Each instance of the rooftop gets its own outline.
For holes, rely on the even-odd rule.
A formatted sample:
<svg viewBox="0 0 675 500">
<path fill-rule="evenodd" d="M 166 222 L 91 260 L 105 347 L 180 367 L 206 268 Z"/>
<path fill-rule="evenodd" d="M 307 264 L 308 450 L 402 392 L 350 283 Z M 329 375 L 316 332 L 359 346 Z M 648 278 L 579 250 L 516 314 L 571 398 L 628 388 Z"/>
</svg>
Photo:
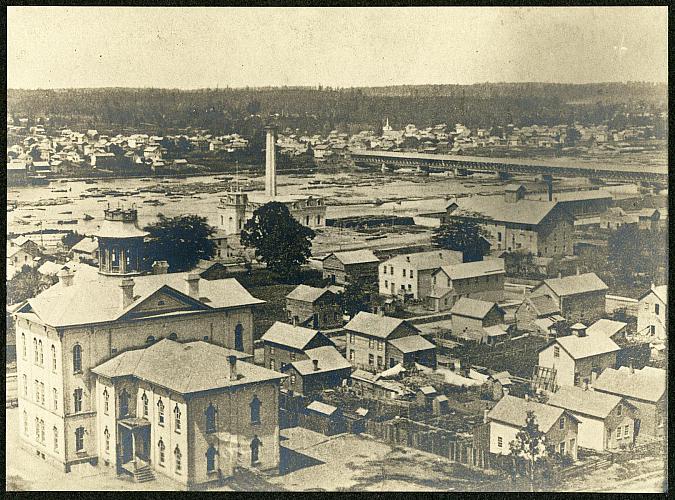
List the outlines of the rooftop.
<svg viewBox="0 0 675 500">
<path fill-rule="evenodd" d="M 295 349 L 302 350 L 320 333 L 316 330 L 306 328 L 276 321 L 265 333 L 260 339 L 265 342 L 271 342 L 280 345 L 290 347 Z"/>
<path fill-rule="evenodd" d="M 600 334 L 605 336 L 611 338 L 622 330 L 627 327 L 627 323 L 603 318 L 590 325 L 586 330 L 587 335 L 591 336 L 596 334 Z"/>
<path fill-rule="evenodd" d="M 72 247 L 71 250 L 77 252 L 90 253 L 98 249 L 98 240 L 95 238 L 85 237 Z"/>
<path fill-rule="evenodd" d="M 504 259 L 489 259 L 480 261 L 463 263 L 452 265 L 441 266 L 441 269 L 452 279 L 463 279 L 489 275 L 500 274 L 505 273 L 504 263 Z"/>
<path fill-rule="evenodd" d="M 166 338 L 146 348 L 128 351 L 122 353 L 92 369 L 93 373 L 110 378 L 130 376 L 181 394 L 186 394 L 248 384 L 283 379 L 285 375 L 240 360 L 249 356 L 243 353 L 227 349 L 202 341 L 180 343 Z M 237 377 L 232 380 L 230 371 L 229 356 L 237 357 L 236 369 Z"/>
<path fill-rule="evenodd" d="M 541 351 L 553 343 L 557 343 L 574 359 L 582 359 L 587 357 L 619 351 L 621 349 L 611 338 L 599 335 L 595 335 L 591 336 L 587 335 L 580 337 L 576 335 L 568 335 L 563 337 L 559 337 L 540 349 Z"/>
<path fill-rule="evenodd" d="M 666 392 L 667 375 L 665 370 L 647 366 L 632 373 L 629 367 L 622 366 L 618 369 L 606 368 L 595 381 L 593 385 L 594 389 L 605 392 L 626 397 L 644 400 L 652 402 L 658 401 Z"/>
<path fill-rule="evenodd" d="M 434 349 L 436 346 L 420 335 L 412 335 L 394 339 L 390 341 L 390 344 L 399 350 L 403 353 L 408 353 Z"/>
<path fill-rule="evenodd" d="M 310 358 L 305 360 L 297 361 L 290 363 L 298 372 L 301 376 L 313 373 L 323 373 L 332 371 L 350 369 L 352 365 L 332 346 L 325 346 L 306 350 L 305 354 Z M 318 360 L 318 369 L 314 370 L 314 360 Z"/>
<path fill-rule="evenodd" d="M 496 221 L 532 225 L 537 225 L 556 207 L 557 202 L 522 199 L 515 202 L 506 201 L 502 195 L 486 196 L 477 195 L 458 199 L 448 205 L 448 209 L 455 203 L 457 208 L 448 213 L 452 216 L 477 217 Z"/>
<path fill-rule="evenodd" d="M 44 324 L 56 327 L 60 327 L 116 321 L 161 289 L 165 290 L 187 303 L 195 301 L 188 297 L 188 286 L 186 279 L 189 273 L 174 273 L 137 276 L 133 277 L 134 287 L 134 299 L 129 306 L 123 308 L 121 285 L 122 280 L 118 277 L 100 275 L 92 266 L 80 266 L 73 276 L 72 283 L 67 287 L 62 280 L 31 299 L 19 310 L 18 314 L 35 314 Z M 208 309 L 231 308 L 265 303 L 254 297 L 234 278 L 218 280 L 199 279 L 200 308 Z"/>
<path fill-rule="evenodd" d="M 331 255 L 335 256 L 340 262 L 346 265 L 354 264 L 367 263 L 380 262 L 378 258 L 374 254 L 371 250 L 363 249 L 364 250 L 359 250 L 339 252 L 333 252 Z"/>
<path fill-rule="evenodd" d="M 548 400 L 548 404 L 565 409 L 573 412 L 605 419 L 613 409 L 621 402 L 621 397 L 592 390 L 585 390 L 580 387 L 560 387 L 555 393 L 551 394 Z"/>
<path fill-rule="evenodd" d="M 291 291 L 286 297 L 288 299 L 296 300 L 305 302 L 309 302 L 313 303 L 321 297 L 326 293 L 333 293 L 326 288 L 320 288 L 312 287 L 307 285 L 301 284 Z"/>
<path fill-rule="evenodd" d="M 658 286 L 652 286 L 649 292 L 645 293 L 640 299 L 640 301 L 652 293 L 656 294 L 656 297 L 660 299 L 665 306 L 668 303 L 667 298 L 667 285 L 662 285 Z"/>
<path fill-rule="evenodd" d="M 521 428 L 525 426 L 528 411 L 533 411 L 540 430 L 546 434 L 564 413 L 563 409 L 549 405 L 533 401 L 528 401 L 508 395 L 505 395 L 492 409 L 488 414 L 489 419 Z"/>
<path fill-rule="evenodd" d="M 351 331 L 385 339 L 400 326 L 404 324 L 408 325 L 412 329 L 416 329 L 401 319 L 386 316 L 382 316 L 375 314 L 361 311 L 345 326 L 345 330 Z"/>
<path fill-rule="evenodd" d="M 545 295 L 540 296 L 534 296 L 528 297 L 529 301 L 535 309 L 538 316 L 547 316 L 555 314 L 560 312 L 560 309 L 557 303 L 552 299 Z"/>
<path fill-rule="evenodd" d="M 478 319 L 482 319 L 491 311 L 493 307 L 500 307 L 495 303 L 481 300 L 462 297 L 455 304 L 450 311 L 452 315 L 464 316 Z"/>
<path fill-rule="evenodd" d="M 585 274 L 566 276 L 566 277 L 547 279 L 542 282 L 551 288 L 556 295 L 561 296 L 573 295 L 590 292 L 607 290 L 608 286 L 594 273 L 585 273 Z"/>
</svg>

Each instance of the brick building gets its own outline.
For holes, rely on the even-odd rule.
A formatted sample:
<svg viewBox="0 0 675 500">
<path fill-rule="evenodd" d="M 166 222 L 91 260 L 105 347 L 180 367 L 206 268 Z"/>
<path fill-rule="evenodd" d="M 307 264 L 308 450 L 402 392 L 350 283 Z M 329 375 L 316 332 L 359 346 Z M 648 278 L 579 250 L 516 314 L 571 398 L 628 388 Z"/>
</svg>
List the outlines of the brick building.
<svg viewBox="0 0 675 500">
<path fill-rule="evenodd" d="M 357 251 L 334 252 L 323 258 L 323 279 L 330 279 L 333 284 L 344 285 L 348 283 L 367 282 L 375 283 L 377 280 L 379 260 L 371 250 L 355 250 Z"/>
<path fill-rule="evenodd" d="M 342 309 L 339 298 L 336 294 L 326 288 L 321 288 L 311 287 L 307 285 L 301 284 L 286 296 L 286 311 L 288 319 L 294 324 L 319 329 L 327 329 L 336 328 L 342 325 Z"/>
<path fill-rule="evenodd" d="M 461 298 L 455 304 L 451 310 L 452 318 L 452 333 L 454 336 L 479 342 L 485 342 L 486 333 L 485 328 L 499 325 L 504 323 L 505 312 L 497 303 L 467 298 Z"/>
<path fill-rule="evenodd" d="M 277 321 L 269 328 L 261 338 L 264 348 L 264 366 L 269 369 L 281 371 L 285 365 L 308 358 L 306 351 L 315 348 L 334 345 L 327 337 L 318 331 Z"/>
<path fill-rule="evenodd" d="M 547 296 L 555 302 L 560 310 L 560 314 L 570 322 L 582 322 L 589 324 L 605 316 L 607 286 L 594 272 L 576 275 L 546 279 L 531 291 L 531 297 Z"/>
</svg>

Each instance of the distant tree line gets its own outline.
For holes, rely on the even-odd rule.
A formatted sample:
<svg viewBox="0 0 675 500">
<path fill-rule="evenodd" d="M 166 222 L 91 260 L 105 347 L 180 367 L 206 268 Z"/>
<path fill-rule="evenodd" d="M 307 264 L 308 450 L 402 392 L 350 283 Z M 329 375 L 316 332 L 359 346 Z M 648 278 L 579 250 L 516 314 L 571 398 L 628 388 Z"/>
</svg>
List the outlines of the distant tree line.
<svg viewBox="0 0 675 500">
<path fill-rule="evenodd" d="M 236 132 L 257 143 L 262 140 L 262 123 L 274 121 L 283 128 L 288 127 L 312 134 L 325 134 L 334 129 L 349 133 L 366 128 L 378 130 L 385 115 L 396 129 L 412 122 L 421 127 L 442 123 L 462 123 L 470 127 L 549 125 L 572 123 L 607 123 L 621 129 L 627 126 L 653 126 L 665 138 L 665 118 L 653 118 L 667 109 L 667 89 L 666 85 L 635 82 L 575 85 L 532 83 L 512 84 L 437 85 L 339 89 L 302 87 L 183 90 L 173 89 L 130 89 L 124 88 L 45 90 L 7 90 L 7 105 L 11 117 L 28 118 L 31 122 L 47 116 L 54 126 L 89 126 L 93 128 L 142 129 L 148 133 L 162 134 L 183 129 L 207 129 L 215 134 Z"/>
</svg>

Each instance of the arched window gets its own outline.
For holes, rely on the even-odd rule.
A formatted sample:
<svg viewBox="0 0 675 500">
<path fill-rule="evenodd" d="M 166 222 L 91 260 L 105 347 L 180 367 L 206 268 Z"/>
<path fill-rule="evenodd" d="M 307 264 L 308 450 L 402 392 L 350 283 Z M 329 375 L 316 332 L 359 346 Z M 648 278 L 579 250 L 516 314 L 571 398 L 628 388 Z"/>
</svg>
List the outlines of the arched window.
<svg viewBox="0 0 675 500">
<path fill-rule="evenodd" d="M 151 335 L 147 337 L 146 342 L 147 344 L 151 344 L 155 342 L 155 337 Z"/>
<path fill-rule="evenodd" d="M 85 431 L 84 427 L 78 427 L 75 431 L 75 448 L 77 452 L 85 450 L 84 449 L 84 437 Z"/>
<path fill-rule="evenodd" d="M 26 411 L 24 409 L 23 414 L 23 419 L 24 433 L 27 437 L 29 434 L 29 428 L 28 415 Z"/>
<path fill-rule="evenodd" d="M 179 474 L 181 472 L 182 468 L 182 454 L 178 446 L 177 445 L 174 451 L 175 461 L 175 472 Z"/>
<path fill-rule="evenodd" d="M 113 270 L 119 270 L 120 262 L 119 260 L 120 252 L 118 247 L 113 247 L 111 253 L 111 266 Z"/>
<path fill-rule="evenodd" d="M 82 349 L 79 344 L 75 344 L 72 351 L 73 353 L 73 372 L 77 373 L 82 371 Z"/>
<path fill-rule="evenodd" d="M 181 413 L 180 409 L 177 404 L 176 404 L 174 408 L 174 426 L 175 432 L 180 433 L 181 427 Z"/>
<path fill-rule="evenodd" d="M 37 365 L 39 361 L 39 357 L 38 346 L 37 338 L 34 337 L 33 339 L 34 347 L 34 364 L 36 364 Z"/>
<path fill-rule="evenodd" d="M 260 409 L 261 403 L 255 394 L 250 404 L 250 416 L 252 424 L 260 424 Z"/>
<path fill-rule="evenodd" d="M 38 342 L 39 358 L 39 362 L 40 366 L 43 366 L 44 362 L 44 360 L 43 345 L 42 340 L 39 340 Z"/>
<path fill-rule="evenodd" d="M 56 349 L 55 345 L 52 344 L 51 349 L 52 363 L 52 367 L 53 371 L 56 371 L 57 369 L 57 360 Z"/>
<path fill-rule="evenodd" d="M 53 440 L 54 451 L 57 452 L 58 450 L 58 429 L 55 425 L 53 428 Z"/>
<path fill-rule="evenodd" d="M 129 410 L 129 395 L 125 389 L 123 389 L 119 397 L 119 411 L 120 417 L 124 417 L 128 416 Z"/>
<path fill-rule="evenodd" d="M 158 421 L 159 425 L 163 426 L 164 424 L 164 404 L 160 398 L 157 404 L 158 410 Z"/>
<path fill-rule="evenodd" d="M 209 473 L 214 472 L 216 468 L 215 465 L 215 457 L 217 453 L 217 450 L 212 446 L 210 446 L 207 451 L 206 453 L 207 463 L 207 473 Z"/>
<path fill-rule="evenodd" d="M 259 462 L 259 449 L 261 445 L 262 447 L 262 443 L 257 436 L 258 435 L 254 435 L 254 437 L 250 444 L 251 452 L 251 464 L 254 465 Z"/>
<path fill-rule="evenodd" d="M 209 407 L 205 410 L 206 422 L 206 432 L 216 432 L 216 413 L 217 411 L 213 405 L 209 403 Z"/>
<path fill-rule="evenodd" d="M 74 390 L 73 395 L 73 402 L 74 412 L 77 413 L 82 411 L 82 398 L 83 392 L 81 388 L 78 388 Z"/>
<path fill-rule="evenodd" d="M 149 401 L 147 396 L 145 392 L 144 392 L 141 397 L 143 408 L 143 416 L 147 418 L 149 411 Z"/>
<path fill-rule="evenodd" d="M 106 425 L 104 432 L 105 445 L 105 449 L 106 453 L 108 453 L 110 449 L 110 434 L 108 429 Z"/>
<path fill-rule="evenodd" d="M 243 352 L 244 351 L 243 332 L 243 326 L 239 323 L 238 323 L 235 328 L 235 350 Z"/>
<path fill-rule="evenodd" d="M 158 443 L 159 463 L 162 466 L 164 466 L 165 460 L 165 446 L 162 439 L 160 439 Z"/>
<path fill-rule="evenodd" d="M 23 333 L 21 334 L 22 342 L 22 358 L 25 359 L 27 358 L 27 353 L 26 340 L 25 333 Z"/>
<path fill-rule="evenodd" d="M 175 341 L 177 340 L 177 334 L 174 332 L 173 332 L 169 334 L 168 339 Z"/>
<path fill-rule="evenodd" d="M 109 413 L 109 394 L 107 390 L 107 388 L 105 388 L 103 392 L 104 404 L 104 413 L 107 414 Z"/>
</svg>

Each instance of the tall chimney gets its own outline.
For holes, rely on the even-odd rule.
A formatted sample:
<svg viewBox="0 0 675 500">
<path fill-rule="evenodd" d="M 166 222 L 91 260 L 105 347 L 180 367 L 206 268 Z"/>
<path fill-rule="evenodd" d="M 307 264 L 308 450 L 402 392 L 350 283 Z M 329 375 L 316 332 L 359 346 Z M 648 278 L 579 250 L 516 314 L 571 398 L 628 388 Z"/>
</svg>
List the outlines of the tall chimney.
<svg viewBox="0 0 675 500">
<path fill-rule="evenodd" d="M 230 355 L 226 358 L 228 359 L 229 369 L 230 380 L 235 382 L 238 378 L 237 369 L 237 357 L 233 355 Z"/>
<path fill-rule="evenodd" d="M 314 359 L 312 360 L 313 366 L 313 371 L 319 371 L 319 365 L 318 367 L 319 361 L 318 359 Z"/>
<path fill-rule="evenodd" d="M 276 177 L 276 160 L 275 156 L 276 134 L 276 127 L 272 126 L 265 127 L 266 133 L 266 181 L 265 183 L 266 195 L 273 198 L 277 196 Z"/>
<path fill-rule="evenodd" d="M 488 415 L 490 410 L 488 409 L 484 409 L 483 416 L 483 423 L 488 423 Z"/>
<path fill-rule="evenodd" d="M 200 278 L 199 274 L 193 273 L 189 273 L 186 279 L 188 286 L 188 295 L 195 299 L 199 299 L 199 284 Z"/>
<path fill-rule="evenodd" d="M 152 265 L 152 273 L 156 275 L 159 274 L 167 274 L 168 272 L 169 265 L 167 261 L 154 261 Z"/>
<path fill-rule="evenodd" d="M 125 309 L 133 302 L 133 298 L 134 280 L 130 278 L 126 279 L 123 279 L 119 285 L 122 290 L 122 308 Z"/>
<path fill-rule="evenodd" d="M 74 276 L 71 270 L 67 268 L 64 268 L 58 272 L 57 276 L 62 284 L 67 287 L 72 285 Z"/>
</svg>

